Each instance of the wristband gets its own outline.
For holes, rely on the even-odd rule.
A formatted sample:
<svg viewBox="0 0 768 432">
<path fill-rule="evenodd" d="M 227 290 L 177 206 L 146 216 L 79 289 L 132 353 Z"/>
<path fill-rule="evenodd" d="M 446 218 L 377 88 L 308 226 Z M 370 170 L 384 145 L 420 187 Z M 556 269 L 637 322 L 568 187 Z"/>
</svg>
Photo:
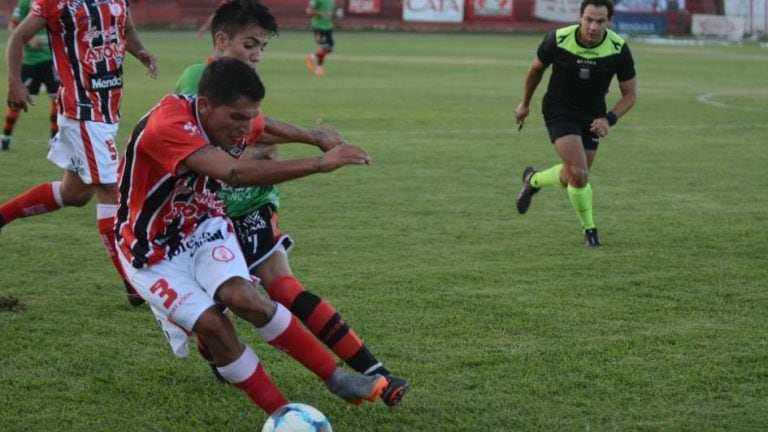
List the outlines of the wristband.
<svg viewBox="0 0 768 432">
<path fill-rule="evenodd" d="M 617 115 L 611 111 L 610 111 L 605 114 L 605 117 L 608 122 L 610 126 L 613 126 L 617 123 L 618 119 Z"/>
</svg>

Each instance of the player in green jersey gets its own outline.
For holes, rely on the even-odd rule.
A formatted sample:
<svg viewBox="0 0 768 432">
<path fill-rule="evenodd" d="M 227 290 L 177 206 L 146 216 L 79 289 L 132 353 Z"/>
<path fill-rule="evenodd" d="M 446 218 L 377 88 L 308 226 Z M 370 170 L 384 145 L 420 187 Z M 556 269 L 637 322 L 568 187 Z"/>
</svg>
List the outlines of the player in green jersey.
<svg viewBox="0 0 768 432">
<path fill-rule="evenodd" d="M 280 231 L 278 225 L 279 194 L 275 187 L 233 187 L 224 184 L 217 194 L 224 202 L 227 214 L 233 222 L 240 245 L 252 274 L 257 277 L 271 298 L 287 307 L 324 343 L 340 358 L 356 371 L 368 375 L 380 374 L 387 377 L 388 384 L 380 398 L 389 406 L 397 405 L 408 388 L 408 382 L 395 376 L 378 361 L 359 337 L 334 308 L 331 304 L 305 289 L 292 272 L 287 254 L 292 245 L 292 239 Z M 221 5 L 216 11 L 211 24 L 214 52 L 209 61 L 224 57 L 234 57 L 256 67 L 260 60 L 261 52 L 279 29 L 271 12 L 257 0 L 238 0 Z M 275 157 L 274 144 L 294 142 L 314 145 L 324 152 L 346 143 L 337 130 L 323 124 L 310 130 L 265 117 L 261 113 L 254 119 L 253 131 L 247 142 L 257 145 L 247 147 L 239 157 Z M 201 63 L 187 67 L 178 81 L 175 93 L 196 94 L 200 78 L 206 64 Z M 199 346 L 201 353 L 206 356 L 205 347 Z"/>
<path fill-rule="evenodd" d="M 41 31 L 38 35 L 30 39 L 24 47 L 22 65 L 22 80 L 27 87 L 31 96 L 38 96 L 41 85 L 45 85 L 48 94 L 51 100 L 49 119 L 50 123 L 50 138 L 54 136 L 58 130 L 56 121 L 57 113 L 55 97 L 59 87 L 59 80 L 56 74 L 46 31 Z M 11 136 L 16 122 L 22 110 L 14 107 L 7 107 L 6 111 L 2 137 L 0 137 L 0 150 L 7 151 L 10 147 Z M 31 0 L 19 0 L 13 12 L 8 25 L 9 35 L 29 13 Z"/>
<path fill-rule="evenodd" d="M 317 46 L 315 52 L 305 56 L 305 60 L 308 70 L 313 71 L 318 76 L 324 76 L 324 66 L 325 57 L 331 53 L 334 47 L 333 30 L 333 21 L 335 6 L 334 0 L 310 0 L 305 12 L 311 17 L 311 28 L 313 32 L 315 42 Z"/>
<path fill-rule="evenodd" d="M 528 210 L 532 196 L 542 188 L 557 186 L 564 187 L 581 224 L 586 247 L 596 247 L 601 245 L 593 215 L 593 192 L 587 176 L 595 158 L 600 138 L 606 137 L 619 118 L 631 109 L 636 99 L 636 77 L 632 55 L 625 41 L 616 33 L 608 29 L 613 15 L 613 3 L 609 0 L 585 0 L 581 3 L 579 24 L 561 28 L 547 35 L 541 44 L 525 79 L 523 96 L 515 111 L 516 121 L 520 129 L 529 113 L 529 104 L 546 68 L 551 64 L 553 68 L 542 109 L 549 136 L 562 162 L 542 171 L 537 171 L 532 167 L 526 167 L 522 175 L 523 185 L 516 203 L 518 212 L 524 214 Z M 606 108 L 605 98 L 614 74 L 617 78 L 621 97 L 609 112 Z"/>
</svg>

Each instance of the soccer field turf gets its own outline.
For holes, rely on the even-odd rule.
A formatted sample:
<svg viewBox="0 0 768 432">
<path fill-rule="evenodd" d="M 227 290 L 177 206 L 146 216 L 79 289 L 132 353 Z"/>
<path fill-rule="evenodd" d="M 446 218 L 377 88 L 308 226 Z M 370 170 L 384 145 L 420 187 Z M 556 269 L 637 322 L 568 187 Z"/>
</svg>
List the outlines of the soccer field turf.
<svg viewBox="0 0 768 432">
<path fill-rule="evenodd" d="M 298 241 L 290 263 L 307 288 L 330 300 L 386 366 L 413 384 L 402 404 L 392 410 L 380 403 L 354 408 L 331 395 L 311 373 L 261 341 L 253 329 L 240 322 L 237 332 L 253 347 L 289 400 L 311 404 L 327 414 L 337 432 L 623 430 L 768 430 L 768 212 L 766 135 L 768 131 L 768 50 L 755 45 L 674 46 L 629 39 L 638 72 L 638 103 L 602 142 L 591 176 L 595 197 L 595 218 L 606 246 L 596 251 L 584 249 L 576 216 L 563 190 L 546 190 L 536 195 L 526 216 L 517 215 L 514 203 L 524 166 L 547 167 L 557 162 L 538 111 L 547 79 L 539 86 L 526 127 L 518 134 L 513 118 L 524 76 L 542 36 L 455 34 L 337 33 L 337 52 L 330 56 L 323 79 L 307 73 L 302 56 L 314 46 L 310 34 L 286 32 L 270 43 L 259 70 L 268 90 L 263 108 L 267 116 L 310 127 L 321 117 L 371 153 L 374 163 L 281 185 L 281 227 Z M 173 357 L 147 307 L 131 308 L 97 237 L 94 204 L 12 222 L 0 234 L 0 297 L 19 299 L 21 307 L 0 313 L 0 430 L 19 431 L 257 431 L 266 417 L 236 389 L 218 384 L 196 353 L 181 361 Z M 182 69 L 210 55 L 210 41 L 188 32 L 142 31 L 142 41 L 159 58 L 160 78 L 151 81 L 134 58 L 127 59 L 120 143 L 124 143 L 135 122 L 173 86 Z M 0 198 L 2 202 L 43 181 L 61 179 L 60 171 L 46 160 L 48 101 L 42 99 L 19 119 L 10 152 L 0 152 Z M 309 145 L 282 146 L 283 159 L 317 154 Z M 615 82 L 608 97 L 609 105 L 619 97 Z"/>
</svg>

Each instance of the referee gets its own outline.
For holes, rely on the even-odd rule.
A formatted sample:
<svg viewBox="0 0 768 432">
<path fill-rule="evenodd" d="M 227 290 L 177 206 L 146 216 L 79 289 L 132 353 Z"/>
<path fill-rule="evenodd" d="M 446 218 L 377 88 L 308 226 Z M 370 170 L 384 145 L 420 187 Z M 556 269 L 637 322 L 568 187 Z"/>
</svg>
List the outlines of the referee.
<svg viewBox="0 0 768 432">
<path fill-rule="evenodd" d="M 539 172 L 530 165 L 523 172 L 522 179 L 523 185 L 515 203 L 520 214 L 527 213 L 532 197 L 543 187 L 564 186 L 583 229 L 585 246 L 598 247 L 601 243 L 593 217 L 593 194 L 588 175 L 596 154 L 599 142 L 626 112 L 632 108 L 636 99 L 636 77 L 633 58 L 625 40 L 609 28 L 614 10 L 611 0 L 583 0 L 580 7 L 579 23 L 559 29 L 548 34 L 541 43 L 526 76 L 522 98 L 515 110 L 516 123 L 520 129 L 529 113 L 530 101 L 548 66 L 552 65 L 552 72 L 542 106 L 542 111 L 549 136 L 562 162 Z M 618 79 L 621 98 L 609 112 L 606 107 L 605 97 L 614 74 Z"/>
</svg>

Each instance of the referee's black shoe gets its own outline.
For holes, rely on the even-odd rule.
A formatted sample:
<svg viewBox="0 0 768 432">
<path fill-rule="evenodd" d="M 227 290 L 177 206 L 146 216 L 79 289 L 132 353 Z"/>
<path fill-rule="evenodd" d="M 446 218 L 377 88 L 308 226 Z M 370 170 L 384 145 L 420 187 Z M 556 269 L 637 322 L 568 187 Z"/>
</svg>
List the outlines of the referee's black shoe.
<svg viewBox="0 0 768 432">
<path fill-rule="evenodd" d="M 598 234 L 597 228 L 592 228 L 584 231 L 584 246 L 590 248 L 603 246 Z"/>
<path fill-rule="evenodd" d="M 530 183 L 531 176 L 537 172 L 533 166 L 529 166 L 524 169 L 522 176 L 522 187 L 516 201 L 516 206 L 519 213 L 522 214 L 526 213 L 531 203 L 532 196 L 538 192 L 540 188 L 533 187 Z"/>
</svg>

